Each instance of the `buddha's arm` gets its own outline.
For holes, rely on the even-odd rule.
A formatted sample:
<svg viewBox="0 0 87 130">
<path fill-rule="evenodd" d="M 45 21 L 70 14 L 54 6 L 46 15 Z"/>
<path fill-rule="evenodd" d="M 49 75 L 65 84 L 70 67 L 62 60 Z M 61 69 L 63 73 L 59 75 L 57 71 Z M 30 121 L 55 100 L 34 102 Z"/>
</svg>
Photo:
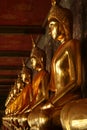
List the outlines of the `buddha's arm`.
<svg viewBox="0 0 87 130">
<path fill-rule="evenodd" d="M 42 93 L 43 97 L 45 100 L 48 99 L 49 95 L 48 96 L 49 86 L 48 87 L 49 79 L 49 75 L 47 71 L 42 81 Z"/>
<path fill-rule="evenodd" d="M 67 92 L 72 90 L 76 88 L 77 86 L 77 80 L 76 82 L 77 78 L 77 74 L 75 62 L 76 64 L 76 62 L 74 58 L 75 58 L 73 54 L 73 53 L 72 49 L 68 48 L 70 49 L 66 48 L 60 56 L 57 56 L 56 54 L 56 56 L 53 63 L 53 73 L 52 73 L 54 77 L 53 76 L 54 80 L 54 84 L 56 87 L 56 96 L 54 97 L 52 102 L 54 103 L 67 93 Z"/>
<path fill-rule="evenodd" d="M 56 74 L 60 77 L 57 78 L 61 79 L 59 81 L 61 85 L 61 82 L 65 82 L 63 84 L 64 86 L 62 87 L 66 87 L 66 85 L 70 83 L 72 81 L 76 81 L 76 77 L 77 73 L 76 75 L 76 69 L 74 57 L 72 51 L 73 50 L 67 49 L 63 52 L 65 53 L 62 53 L 60 57 L 56 59 L 54 64 L 55 66 L 55 71 L 54 69 L 55 73 Z"/>
<path fill-rule="evenodd" d="M 32 105 L 32 109 L 33 109 L 39 105 L 44 101 L 48 99 L 48 89 L 49 91 L 48 87 L 49 79 L 49 75 L 47 71 L 44 71 L 44 75 L 43 76 L 40 80 L 41 80 L 38 86 L 38 91 L 37 89 L 38 92 L 35 99 L 36 100 L 33 106 Z"/>
</svg>

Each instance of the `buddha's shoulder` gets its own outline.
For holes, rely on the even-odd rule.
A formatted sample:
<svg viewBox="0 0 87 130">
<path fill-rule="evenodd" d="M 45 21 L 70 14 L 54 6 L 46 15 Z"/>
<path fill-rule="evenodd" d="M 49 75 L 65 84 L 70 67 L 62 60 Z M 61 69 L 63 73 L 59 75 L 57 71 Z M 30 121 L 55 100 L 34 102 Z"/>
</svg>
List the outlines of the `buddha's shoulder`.
<svg viewBox="0 0 87 130">
<path fill-rule="evenodd" d="M 72 39 L 68 41 L 62 45 L 61 50 L 64 50 L 65 48 L 65 50 L 70 48 L 74 49 L 75 48 L 80 47 L 80 41 L 77 39 Z"/>
<path fill-rule="evenodd" d="M 72 39 L 68 41 L 67 44 L 72 44 L 70 43 L 75 44 L 80 44 L 80 40 L 76 39 Z"/>
</svg>

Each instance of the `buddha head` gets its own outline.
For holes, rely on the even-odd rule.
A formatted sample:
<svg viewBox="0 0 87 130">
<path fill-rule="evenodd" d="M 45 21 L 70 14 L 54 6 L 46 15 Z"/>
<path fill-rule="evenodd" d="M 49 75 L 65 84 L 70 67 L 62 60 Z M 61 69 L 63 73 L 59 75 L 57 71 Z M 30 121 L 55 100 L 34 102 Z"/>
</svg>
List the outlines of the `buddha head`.
<svg viewBox="0 0 87 130">
<path fill-rule="evenodd" d="M 26 67 L 24 63 L 23 62 L 23 67 L 21 73 L 21 77 L 23 82 L 27 84 L 30 83 L 31 83 L 32 77 L 32 73 L 31 69 Z"/>
<path fill-rule="evenodd" d="M 46 59 L 45 52 L 43 50 L 36 46 L 34 42 L 33 43 L 33 47 L 31 53 L 30 60 L 31 58 L 31 64 L 32 68 L 38 71 L 45 68 L 46 63 Z"/>
<path fill-rule="evenodd" d="M 18 77 L 16 81 L 16 84 L 18 91 L 22 91 L 21 90 L 23 87 L 23 83 L 21 77 L 20 73 L 19 75 L 18 73 Z"/>
<path fill-rule="evenodd" d="M 72 24 L 73 26 L 72 21 L 73 21 L 72 18 L 72 14 L 70 10 L 62 7 L 58 4 L 57 6 L 56 0 L 52 0 L 52 6 L 48 15 L 48 22 L 49 28 L 49 32 L 51 35 L 53 39 L 58 40 L 60 41 L 64 39 L 66 40 L 70 40 L 72 37 L 72 26 L 73 28 Z"/>
</svg>

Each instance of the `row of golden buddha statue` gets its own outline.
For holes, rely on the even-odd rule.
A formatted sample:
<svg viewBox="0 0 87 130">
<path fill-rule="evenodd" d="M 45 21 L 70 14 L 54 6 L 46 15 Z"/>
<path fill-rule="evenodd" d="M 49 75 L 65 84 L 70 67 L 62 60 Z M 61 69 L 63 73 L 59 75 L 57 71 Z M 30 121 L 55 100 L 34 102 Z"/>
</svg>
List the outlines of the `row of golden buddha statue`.
<svg viewBox="0 0 87 130">
<path fill-rule="evenodd" d="M 22 70 L 19 76 L 17 81 L 12 89 L 9 94 L 5 104 L 6 108 L 5 112 L 5 116 L 3 118 L 3 123 L 11 129 L 16 130 L 16 129 L 29 130 L 27 129 L 34 130 L 58 130 L 62 129 L 67 130 L 86 130 L 87 128 L 87 114 L 86 110 L 87 106 L 87 100 L 82 98 L 81 85 L 82 87 L 83 81 L 82 63 L 81 58 L 81 51 L 80 42 L 72 37 L 73 33 L 73 25 L 72 14 L 70 10 L 62 7 L 54 0 L 52 0 L 52 6 L 49 13 L 48 17 L 48 21 L 49 33 L 55 42 L 59 41 L 59 45 L 54 54 L 51 63 L 50 67 L 50 71 L 49 73 L 46 69 L 46 55 L 45 51 L 38 47 L 32 39 L 33 46 L 30 57 L 31 65 L 33 69 L 34 71 L 35 69 L 35 73 L 32 77 L 32 69 L 28 68 L 24 65 Z"/>
</svg>

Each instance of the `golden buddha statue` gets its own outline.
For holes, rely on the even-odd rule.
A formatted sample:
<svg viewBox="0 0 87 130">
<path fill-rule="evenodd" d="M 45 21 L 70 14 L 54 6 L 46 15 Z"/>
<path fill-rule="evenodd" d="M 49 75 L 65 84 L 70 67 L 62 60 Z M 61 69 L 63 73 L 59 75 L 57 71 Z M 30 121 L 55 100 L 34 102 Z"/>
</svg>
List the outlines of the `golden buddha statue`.
<svg viewBox="0 0 87 130">
<path fill-rule="evenodd" d="M 31 63 L 32 67 L 35 71 L 35 73 L 32 80 L 33 97 L 32 104 L 31 102 L 31 106 L 30 110 L 32 111 L 28 111 L 29 109 L 26 111 L 29 112 L 30 112 L 28 118 L 28 122 L 30 127 L 32 127 L 34 120 L 35 122 L 34 118 L 36 118 L 36 114 L 38 111 L 38 110 L 41 106 L 43 104 L 48 100 L 49 96 L 49 85 L 48 87 L 49 79 L 49 74 L 45 67 L 46 67 L 46 56 L 44 51 L 38 47 L 33 43 L 33 47 L 30 58 L 31 58 Z"/>
<path fill-rule="evenodd" d="M 5 104 L 6 110 L 5 109 L 6 115 L 9 114 L 13 114 L 14 110 L 17 108 L 17 104 L 16 106 L 17 102 L 16 98 L 17 100 L 19 93 L 22 91 L 23 87 L 23 83 L 20 76 L 19 74 L 18 77 L 14 85 L 11 89 L 9 93 L 8 97 Z"/>
<path fill-rule="evenodd" d="M 23 68 L 21 72 L 21 76 L 22 80 L 25 85 L 25 88 L 24 88 L 22 93 L 23 103 L 24 104 L 20 111 L 28 105 L 29 105 L 32 100 L 32 84 L 31 86 L 32 82 L 32 70 L 31 69 L 26 67 L 24 63 L 23 64 Z"/>
<path fill-rule="evenodd" d="M 59 126 L 61 126 L 60 119 L 60 112 L 63 106 L 68 103 L 74 100 L 80 99 L 81 97 L 81 86 L 83 81 L 82 74 L 81 58 L 80 47 L 80 43 L 77 39 L 73 39 L 72 37 L 73 31 L 72 32 L 73 25 L 72 14 L 70 10 L 62 7 L 59 5 L 57 5 L 55 0 L 52 0 L 52 7 L 49 13 L 48 18 L 49 29 L 49 33 L 55 41 L 59 41 L 60 43 L 59 47 L 56 50 L 52 59 L 51 66 L 51 74 L 49 86 L 50 94 L 50 98 L 45 105 L 42 106 L 36 114 L 36 118 L 37 122 L 35 122 L 35 117 L 33 122 L 33 124 L 37 126 L 35 127 L 42 130 L 45 129 L 45 130 L 52 129 L 58 129 Z M 30 121 L 29 122 L 30 125 L 33 119 Z M 33 125 L 30 126 L 33 127 Z"/>
<path fill-rule="evenodd" d="M 80 99 L 76 101 L 73 101 L 65 105 L 61 111 L 60 116 L 61 123 L 64 130 L 86 130 L 87 128 L 87 98 L 83 98 L 85 99 Z"/>
<path fill-rule="evenodd" d="M 16 105 L 17 107 L 15 114 L 23 113 L 26 107 L 30 105 L 30 103 L 32 100 L 32 88 L 31 84 L 32 80 L 32 72 L 30 68 L 27 68 L 23 63 L 23 68 L 21 72 L 21 77 L 24 84 L 24 88 L 23 89 L 18 97 L 15 102 L 17 101 L 18 103 L 17 104 L 19 105 Z"/>
<path fill-rule="evenodd" d="M 33 109 L 35 107 L 45 100 L 49 99 L 48 98 L 48 93 L 49 87 L 48 89 L 49 78 L 49 74 L 45 67 L 46 67 L 46 56 L 44 51 L 35 45 L 35 43 L 32 38 L 33 48 L 31 52 L 30 61 L 31 59 L 31 65 L 33 69 L 34 71 L 35 69 L 35 73 L 32 80 L 33 97 L 31 108 Z"/>
<path fill-rule="evenodd" d="M 16 81 L 14 85 L 15 86 L 12 86 L 7 98 L 5 103 L 5 107 L 6 107 L 13 101 L 16 94 L 17 89 L 16 85 Z"/>
<path fill-rule="evenodd" d="M 28 84 L 32 82 L 32 70 L 30 68 L 26 67 L 25 63 L 24 62 L 23 60 L 23 67 L 20 74 L 21 76 L 21 78 L 23 82 L 25 85 L 25 87 L 27 83 Z"/>
<path fill-rule="evenodd" d="M 53 57 L 51 65 L 51 73 L 50 86 L 50 90 L 56 93 L 55 94 L 54 98 L 51 100 L 53 105 L 55 102 L 65 95 L 68 91 L 73 90 L 73 91 L 79 89 L 80 91 L 80 87 L 82 82 L 82 76 L 81 57 L 80 46 L 80 42 L 77 40 L 72 38 L 72 30 L 73 26 L 72 19 L 72 14 L 70 10 L 62 7 L 58 5 L 56 5 L 56 1 L 54 0 L 52 2 L 52 7 L 49 14 L 48 19 L 50 33 L 53 39 L 56 41 L 58 40 L 60 42 L 60 46 L 57 49 Z M 77 95 L 75 92 L 77 98 L 81 93 Z M 77 94 L 79 92 L 78 90 Z M 76 96 L 74 95 L 73 95 L 74 97 Z"/>
<path fill-rule="evenodd" d="M 7 114 L 11 115 L 9 114 L 13 115 L 16 115 L 20 112 L 31 102 L 32 98 L 32 92 L 31 83 L 32 77 L 31 79 L 32 75 L 31 70 L 30 68 L 26 68 L 24 64 L 23 67 L 23 68 L 20 74 L 19 76 L 18 74 L 18 78 L 16 82 L 15 83 L 15 84 L 10 92 L 8 100 L 6 102 L 6 108 L 5 112 L 7 116 Z M 10 96 L 11 95 L 13 96 Z"/>
</svg>

